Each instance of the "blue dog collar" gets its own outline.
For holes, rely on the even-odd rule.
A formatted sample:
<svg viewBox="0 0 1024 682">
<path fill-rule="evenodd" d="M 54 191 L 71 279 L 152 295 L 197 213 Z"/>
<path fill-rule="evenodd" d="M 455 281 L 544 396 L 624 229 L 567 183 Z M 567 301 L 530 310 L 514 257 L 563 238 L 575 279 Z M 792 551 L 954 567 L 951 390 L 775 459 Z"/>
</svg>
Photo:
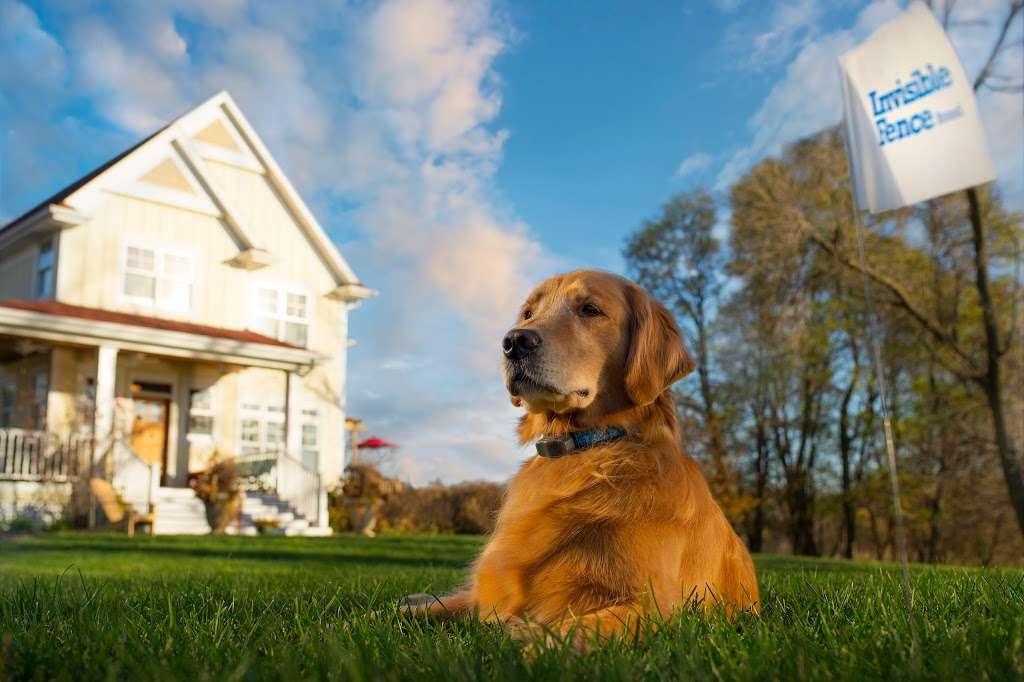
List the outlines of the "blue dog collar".
<svg viewBox="0 0 1024 682">
<path fill-rule="evenodd" d="M 537 441 L 536 446 L 537 454 L 543 457 L 551 459 L 559 458 L 573 452 L 616 441 L 628 435 L 626 429 L 619 427 L 609 427 L 607 428 L 572 432 L 562 437 L 546 436 Z"/>
</svg>

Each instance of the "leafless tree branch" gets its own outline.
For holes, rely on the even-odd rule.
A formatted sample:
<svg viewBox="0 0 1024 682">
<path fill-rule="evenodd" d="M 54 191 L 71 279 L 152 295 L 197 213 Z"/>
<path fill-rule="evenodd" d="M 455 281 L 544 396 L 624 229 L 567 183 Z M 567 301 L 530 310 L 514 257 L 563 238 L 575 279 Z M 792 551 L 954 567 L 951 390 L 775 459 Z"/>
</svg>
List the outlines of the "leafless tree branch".
<svg viewBox="0 0 1024 682">
<path fill-rule="evenodd" d="M 993 46 L 989 56 L 974 82 L 973 88 L 976 92 L 986 83 L 997 60 L 1001 51 L 1003 50 L 1005 41 L 1011 25 L 1024 6 L 1024 0 L 1012 0 L 1009 11 L 1002 25 L 998 38 Z"/>
</svg>

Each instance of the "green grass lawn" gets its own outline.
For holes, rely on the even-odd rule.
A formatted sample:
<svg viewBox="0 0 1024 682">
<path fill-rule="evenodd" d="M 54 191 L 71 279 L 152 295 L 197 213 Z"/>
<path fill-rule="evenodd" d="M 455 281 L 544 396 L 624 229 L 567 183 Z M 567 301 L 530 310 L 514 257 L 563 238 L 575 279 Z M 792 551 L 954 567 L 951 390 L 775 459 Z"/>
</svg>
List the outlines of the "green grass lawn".
<svg viewBox="0 0 1024 682">
<path fill-rule="evenodd" d="M 352 679 L 656 679 L 1024 679 L 1024 572 L 921 567 L 912 574 L 920 642 L 919 668 L 914 668 L 908 625 L 902 611 L 897 570 L 887 566 L 762 556 L 757 558 L 764 606 L 762 614 L 733 623 L 687 614 L 638 642 L 614 642 L 581 656 L 557 649 L 528 653 L 493 626 L 472 622 L 436 624 L 397 615 L 393 606 L 399 596 L 416 591 L 443 591 L 459 582 L 482 540 L 468 537 L 292 538 L 163 538 L 60 534 L 0 541 L 0 679 L 286 679 L 326 677 Z"/>
</svg>

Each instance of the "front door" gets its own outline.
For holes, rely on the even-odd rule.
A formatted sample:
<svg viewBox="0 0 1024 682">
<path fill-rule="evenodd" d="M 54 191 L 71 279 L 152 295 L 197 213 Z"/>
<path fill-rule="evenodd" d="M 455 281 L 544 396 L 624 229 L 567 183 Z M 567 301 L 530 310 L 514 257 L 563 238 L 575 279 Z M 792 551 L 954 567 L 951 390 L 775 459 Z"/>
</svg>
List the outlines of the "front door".
<svg viewBox="0 0 1024 682">
<path fill-rule="evenodd" d="M 137 455 L 147 462 L 159 464 L 161 468 L 161 485 L 166 471 L 166 447 L 169 400 L 165 399 L 135 398 L 134 403 L 135 413 L 131 435 L 131 446 Z"/>
</svg>

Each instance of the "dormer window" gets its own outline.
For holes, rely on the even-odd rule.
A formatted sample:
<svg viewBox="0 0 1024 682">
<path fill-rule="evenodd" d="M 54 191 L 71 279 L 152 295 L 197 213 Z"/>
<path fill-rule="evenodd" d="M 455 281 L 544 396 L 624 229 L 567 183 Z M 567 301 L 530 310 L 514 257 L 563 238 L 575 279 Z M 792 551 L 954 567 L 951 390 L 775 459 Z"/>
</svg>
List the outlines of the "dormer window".
<svg viewBox="0 0 1024 682">
<path fill-rule="evenodd" d="M 300 347 L 306 347 L 309 337 L 310 313 L 310 299 L 306 293 L 263 285 L 258 285 L 254 291 L 254 311 L 253 330 L 266 336 Z"/>
<path fill-rule="evenodd" d="M 55 259 L 53 238 L 40 243 L 36 264 L 34 284 L 35 297 L 39 299 L 49 299 L 54 297 L 54 281 Z"/>
<path fill-rule="evenodd" d="M 191 255 L 148 246 L 128 245 L 124 253 L 124 265 L 123 296 L 130 302 L 175 311 L 187 311 L 191 309 L 194 274 L 194 260 Z"/>
</svg>

